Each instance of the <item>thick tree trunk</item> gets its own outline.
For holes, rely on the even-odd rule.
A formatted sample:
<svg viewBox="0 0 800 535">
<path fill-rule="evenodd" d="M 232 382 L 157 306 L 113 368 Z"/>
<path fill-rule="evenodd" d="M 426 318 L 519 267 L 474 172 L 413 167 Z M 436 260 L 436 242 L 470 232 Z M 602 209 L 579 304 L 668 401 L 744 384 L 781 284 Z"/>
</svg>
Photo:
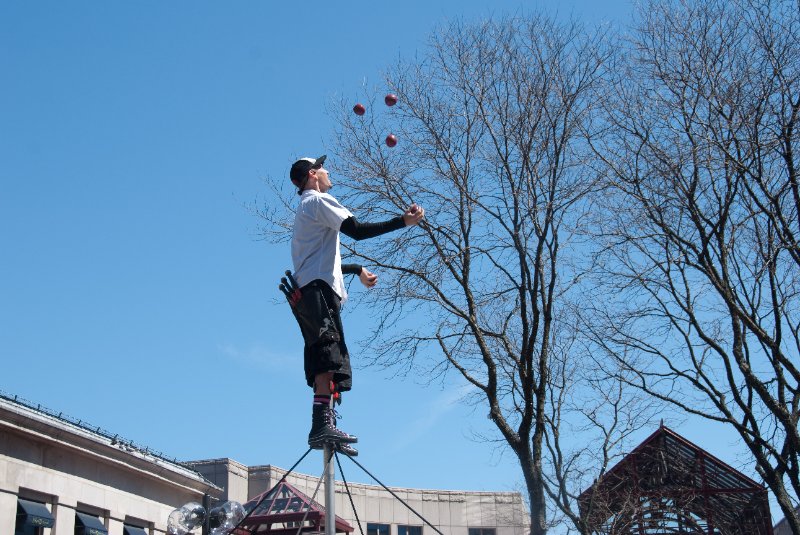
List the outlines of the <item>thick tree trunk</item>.
<svg viewBox="0 0 800 535">
<path fill-rule="evenodd" d="M 800 533 L 800 519 L 792 499 L 785 487 L 782 478 L 777 475 L 772 467 L 768 467 L 765 471 L 762 466 L 767 462 L 758 459 L 761 470 L 759 470 L 764 478 L 767 485 L 773 493 L 780 508 L 783 513 L 792 533 L 796 534 Z"/>
<path fill-rule="evenodd" d="M 526 447 L 526 451 L 521 452 L 517 452 L 529 497 L 530 535 L 544 535 L 547 533 L 545 496 L 541 460 L 535 462 L 530 451 Z"/>
</svg>

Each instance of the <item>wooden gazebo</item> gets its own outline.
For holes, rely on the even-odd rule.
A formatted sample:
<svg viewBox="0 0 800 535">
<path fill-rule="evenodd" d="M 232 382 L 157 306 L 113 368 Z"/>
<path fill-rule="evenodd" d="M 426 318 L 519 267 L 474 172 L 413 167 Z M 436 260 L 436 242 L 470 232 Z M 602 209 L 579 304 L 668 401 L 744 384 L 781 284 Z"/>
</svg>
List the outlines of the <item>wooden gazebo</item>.
<svg viewBox="0 0 800 535">
<path fill-rule="evenodd" d="M 237 535 L 255 535 L 259 534 L 280 535 L 295 535 L 325 532 L 325 508 L 294 487 L 286 481 L 282 481 L 274 488 L 253 498 L 243 505 L 249 514 L 236 530 Z M 336 515 L 335 526 L 335 533 L 350 533 L 355 530 L 348 522 Z"/>
<path fill-rule="evenodd" d="M 722 535 L 773 535 L 767 489 L 671 430 L 662 426 L 580 495 L 579 502 L 581 517 L 591 533 L 607 535 L 658 535 L 673 534 Z"/>
</svg>

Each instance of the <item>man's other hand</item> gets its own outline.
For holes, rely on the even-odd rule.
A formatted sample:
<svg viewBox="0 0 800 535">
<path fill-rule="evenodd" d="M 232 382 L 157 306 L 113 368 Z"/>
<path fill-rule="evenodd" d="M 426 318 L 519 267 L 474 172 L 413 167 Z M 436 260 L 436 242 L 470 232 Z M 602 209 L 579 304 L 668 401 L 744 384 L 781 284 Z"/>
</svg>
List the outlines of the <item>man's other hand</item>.
<svg viewBox="0 0 800 535">
<path fill-rule="evenodd" d="M 361 282 L 365 287 L 370 288 L 374 287 L 377 284 L 378 278 L 376 275 L 370 272 L 366 268 L 362 268 L 360 275 L 359 273 L 359 278 Z"/>
</svg>

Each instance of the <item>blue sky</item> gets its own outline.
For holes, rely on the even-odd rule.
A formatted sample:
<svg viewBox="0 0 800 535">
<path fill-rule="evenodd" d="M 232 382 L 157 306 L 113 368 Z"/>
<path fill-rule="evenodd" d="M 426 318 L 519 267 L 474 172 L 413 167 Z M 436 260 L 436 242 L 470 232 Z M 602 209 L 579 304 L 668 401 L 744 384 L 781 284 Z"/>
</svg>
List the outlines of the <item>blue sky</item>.
<svg viewBox="0 0 800 535">
<path fill-rule="evenodd" d="M 270 200 L 264 177 L 285 177 L 294 158 L 325 153 L 334 127 L 324 108 L 336 95 L 361 101 L 364 82 L 379 84 L 385 67 L 422 49 L 431 30 L 451 16 L 470 20 L 542 8 L 581 16 L 588 23 L 626 23 L 633 8 L 626 0 L 509 1 L 483 2 L 464 0 L 384 2 L 160 1 L 70 1 L 6 0 L 0 4 L 0 255 L 0 389 L 105 428 L 182 460 L 229 457 L 249 465 L 273 463 L 287 468 L 304 452 L 310 417 L 310 392 L 302 378 L 300 332 L 275 286 L 290 262 L 288 247 L 256 240 L 259 222 L 244 206 L 256 199 Z M 356 384 L 343 405 L 341 427 L 360 436 L 361 462 L 389 485 L 476 490 L 517 490 L 522 482 L 512 455 L 468 437 L 490 428 L 483 411 L 463 402 L 463 385 L 423 385 L 382 370 L 361 368 L 355 354 Z M 350 340 L 366 336 L 369 321 L 351 306 L 344 319 Z M 724 452 L 702 441 L 703 430 L 685 435 L 725 459 Z M 300 469 L 314 474 L 322 463 L 307 463 Z M 368 481 L 366 476 L 349 473 L 348 480 Z"/>
</svg>

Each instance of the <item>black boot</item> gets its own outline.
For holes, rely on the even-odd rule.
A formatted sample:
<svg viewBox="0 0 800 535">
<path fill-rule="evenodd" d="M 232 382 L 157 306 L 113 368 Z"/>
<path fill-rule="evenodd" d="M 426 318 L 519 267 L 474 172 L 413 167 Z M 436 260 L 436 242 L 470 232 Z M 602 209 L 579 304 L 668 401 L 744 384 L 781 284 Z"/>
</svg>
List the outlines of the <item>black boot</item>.
<svg viewBox="0 0 800 535">
<path fill-rule="evenodd" d="M 357 437 L 348 434 L 336 428 L 336 422 L 333 409 L 323 404 L 313 404 L 312 421 L 312 428 L 309 434 L 308 442 L 311 447 L 315 449 L 322 449 L 325 442 L 340 443 L 354 443 L 358 441 Z"/>
<path fill-rule="evenodd" d="M 350 444 L 340 442 L 335 444 L 335 451 L 342 453 L 350 457 L 354 457 L 358 456 L 358 451 Z"/>
</svg>

